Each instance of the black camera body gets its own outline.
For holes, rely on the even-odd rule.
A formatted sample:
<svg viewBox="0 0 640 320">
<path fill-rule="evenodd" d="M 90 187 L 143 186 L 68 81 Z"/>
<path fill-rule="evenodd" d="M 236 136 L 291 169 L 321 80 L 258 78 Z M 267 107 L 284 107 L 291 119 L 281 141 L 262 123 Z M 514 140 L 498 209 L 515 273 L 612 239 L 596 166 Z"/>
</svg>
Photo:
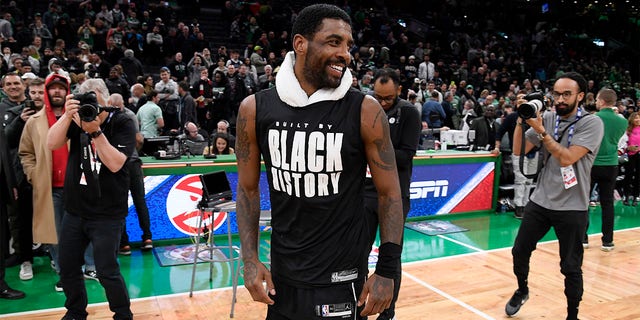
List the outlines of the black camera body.
<svg viewBox="0 0 640 320">
<path fill-rule="evenodd" d="M 82 121 L 86 122 L 90 122 L 95 120 L 98 114 L 104 111 L 109 112 L 113 112 L 120 109 L 118 107 L 102 106 L 97 102 L 97 98 L 95 92 L 87 92 L 83 94 L 75 94 L 73 98 L 79 101 L 80 107 L 78 113 Z"/>
<path fill-rule="evenodd" d="M 520 117 L 524 120 L 535 118 L 538 112 L 543 112 L 546 108 L 544 101 L 544 95 L 540 92 L 536 92 L 525 95 L 527 96 L 522 97 L 529 102 L 523 103 L 517 108 L 517 112 Z"/>
</svg>

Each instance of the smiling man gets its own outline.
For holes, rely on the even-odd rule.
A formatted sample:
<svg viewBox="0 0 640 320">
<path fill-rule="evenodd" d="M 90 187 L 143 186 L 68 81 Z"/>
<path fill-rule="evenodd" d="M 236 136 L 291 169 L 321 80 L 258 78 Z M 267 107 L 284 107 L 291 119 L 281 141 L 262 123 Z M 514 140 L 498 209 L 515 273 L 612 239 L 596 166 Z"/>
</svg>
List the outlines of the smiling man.
<svg viewBox="0 0 640 320">
<path fill-rule="evenodd" d="M 393 147 L 389 135 L 389 123 L 384 111 L 376 100 L 351 88 L 352 78 L 347 66 L 350 62 L 349 50 L 353 43 L 350 17 L 334 5 L 319 4 L 310 6 L 301 11 L 292 30 L 294 51 L 287 54 L 276 79 L 276 86 L 248 97 L 241 103 L 237 121 L 236 151 L 239 177 L 237 200 L 238 221 L 244 265 L 245 285 L 255 301 L 269 304 L 267 319 L 319 319 L 327 317 L 345 317 L 351 319 L 362 319 L 381 312 L 389 307 L 393 296 L 394 278 L 399 275 L 402 229 L 402 203 Z M 370 242 L 363 203 L 365 170 L 368 163 L 378 192 L 381 241 L 379 260 L 375 273 L 369 277 L 367 267 Z M 269 183 L 272 221 L 271 271 L 258 260 L 257 248 L 260 207 L 259 185 L 261 156 L 264 160 Z"/>
</svg>

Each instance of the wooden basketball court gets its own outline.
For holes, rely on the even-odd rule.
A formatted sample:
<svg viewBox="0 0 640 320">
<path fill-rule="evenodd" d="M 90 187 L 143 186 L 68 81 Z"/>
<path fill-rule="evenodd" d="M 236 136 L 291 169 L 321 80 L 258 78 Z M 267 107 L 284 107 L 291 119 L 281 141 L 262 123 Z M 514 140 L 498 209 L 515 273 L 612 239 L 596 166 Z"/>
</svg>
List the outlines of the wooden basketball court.
<svg viewBox="0 0 640 320">
<path fill-rule="evenodd" d="M 500 249 L 410 263 L 403 265 L 404 276 L 396 311 L 396 319 L 402 320 L 423 319 L 455 320 L 464 319 L 505 319 L 504 307 L 517 285 L 511 270 L 511 254 L 509 248 Z M 579 317 L 584 320 L 640 320 L 640 228 L 634 228 L 615 232 L 616 248 L 611 252 L 603 252 L 599 249 L 600 239 L 598 234 L 590 237 L 591 248 L 586 250 L 583 267 L 584 277 L 584 294 Z M 540 244 L 532 257 L 530 281 L 530 298 L 514 319 L 562 319 L 566 316 L 563 277 L 559 271 L 558 247 L 556 240 Z M 137 320 L 154 319 L 172 320 L 193 319 L 229 319 L 231 288 L 196 292 L 192 298 L 185 293 L 132 300 L 132 308 Z M 246 289 L 240 286 L 234 319 L 246 320 L 265 319 L 266 306 L 252 301 Z M 10 316 L 5 319 L 59 320 L 64 314 L 64 308 Z M 105 303 L 89 306 L 89 319 L 111 319 L 112 315 Z"/>
</svg>

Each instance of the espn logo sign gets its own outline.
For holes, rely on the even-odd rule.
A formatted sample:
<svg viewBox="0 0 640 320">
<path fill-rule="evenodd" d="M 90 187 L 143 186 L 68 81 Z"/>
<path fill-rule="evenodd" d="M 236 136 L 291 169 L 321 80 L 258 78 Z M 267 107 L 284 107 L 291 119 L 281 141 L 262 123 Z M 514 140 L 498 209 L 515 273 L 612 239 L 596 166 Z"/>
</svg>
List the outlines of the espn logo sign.
<svg viewBox="0 0 640 320">
<path fill-rule="evenodd" d="M 449 180 L 433 180 L 431 181 L 424 181 L 412 182 L 410 185 L 410 199 L 419 199 L 428 198 L 431 192 L 433 198 L 442 197 L 446 197 L 448 193 Z"/>
</svg>

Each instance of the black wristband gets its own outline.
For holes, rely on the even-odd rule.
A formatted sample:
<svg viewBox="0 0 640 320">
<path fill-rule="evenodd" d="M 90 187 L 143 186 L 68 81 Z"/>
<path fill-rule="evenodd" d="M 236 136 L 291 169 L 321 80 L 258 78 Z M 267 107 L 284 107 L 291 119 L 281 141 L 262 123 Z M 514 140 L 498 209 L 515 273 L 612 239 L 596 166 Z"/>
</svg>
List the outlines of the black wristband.
<svg viewBox="0 0 640 320">
<path fill-rule="evenodd" d="M 90 133 L 90 135 L 92 138 L 96 138 L 102 134 L 103 133 L 99 128 L 97 131 Z"/>
<path fill-rule="evenodd" d="M 387 278 L 393 279 L 397 278 L 400 274 L 401 266 L 401 258 L 402 248 L 400 245 L 390 242 L 386 242 L 379 247 L 378 261 L 376 267 L 375 274 Z"/>
</svg>

